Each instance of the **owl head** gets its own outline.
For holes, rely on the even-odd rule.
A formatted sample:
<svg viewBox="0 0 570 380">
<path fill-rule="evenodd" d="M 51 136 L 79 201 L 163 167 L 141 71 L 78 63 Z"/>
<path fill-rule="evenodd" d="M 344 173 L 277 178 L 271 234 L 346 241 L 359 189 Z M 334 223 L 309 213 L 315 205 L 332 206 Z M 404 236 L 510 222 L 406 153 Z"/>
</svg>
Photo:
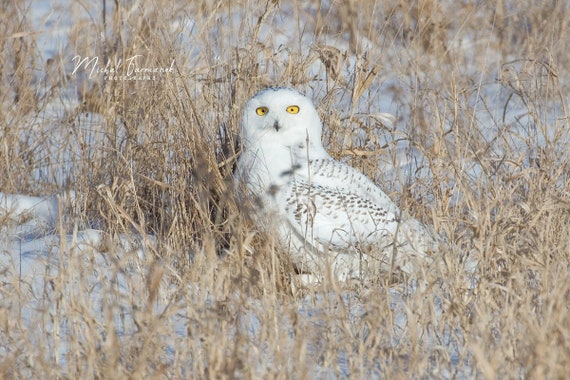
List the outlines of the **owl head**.
<svg viewBox="0 0 570 380">
<path fill-rule="evenodd" d="M 272 87 L 260 91 L 249 100 L 245 106 L 243 111 L 240 128 L 240 133 L 245 150 L 259 145 L 274 144 L 289 148 L 301 146 L 308 140 L 312 146 L 321 146 L 322 125 L 318 114 L 310 99 L 298 92 L 288 88 L 276 88 Z"/>
</svg>

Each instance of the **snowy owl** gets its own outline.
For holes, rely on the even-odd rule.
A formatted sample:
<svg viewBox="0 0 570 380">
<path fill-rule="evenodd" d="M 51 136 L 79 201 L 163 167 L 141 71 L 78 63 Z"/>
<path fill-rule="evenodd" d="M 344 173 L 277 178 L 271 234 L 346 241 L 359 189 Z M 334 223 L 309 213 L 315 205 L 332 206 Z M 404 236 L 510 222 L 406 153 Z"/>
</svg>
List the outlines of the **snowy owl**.
<svg viewBox="0 0 570 380">
<path fill-rule="evenodd" d="M 290 254 L 293 263 L 302 272 L 322 279 L 328 273 L 334 275 L 339 281 L 373 279 L 382 272 L 396 270 L 411 273 L 417 268 L 416 264 L 436 249 L 436 239 L 426 226 L 417 220 L 406 216 L 388 196 L 367 177 L 353 168 L 332 158 L 325 150 L 321 142 L 322 124 L 315 108 L 309 99 L 295 90 L 284 88 L 268 88 L 259 92 L 248 101 L 243 111 L 240 127 L 242 149 L 235 175 L 241 193 L 258 200 L 256 218 L 260 227 L 275 231 L 284 250 Z"/>
</svg>

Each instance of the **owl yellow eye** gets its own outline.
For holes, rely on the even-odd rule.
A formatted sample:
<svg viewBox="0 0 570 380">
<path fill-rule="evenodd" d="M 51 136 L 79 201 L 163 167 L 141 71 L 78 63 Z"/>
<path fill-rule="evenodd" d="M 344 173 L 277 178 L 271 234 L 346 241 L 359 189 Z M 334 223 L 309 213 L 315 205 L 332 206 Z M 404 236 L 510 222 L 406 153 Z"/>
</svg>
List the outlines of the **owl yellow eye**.
<svg viewBox="0 0 570 380">
<path fill-rule="evenodd" d="M 297 114 L 299 111 L 299 107 L 295 105 L 292 105 L 288 107 L 287 106 L 286 110 L 288 113 L 293 114 Z"/>
<path fill-rule="evenodd" d="M 257 115 L 262 116 L 266 114 L 269 110 L 267 107 L 263 106 L 262 107 L 258 107 L 256 110 Z"/>
</svg>

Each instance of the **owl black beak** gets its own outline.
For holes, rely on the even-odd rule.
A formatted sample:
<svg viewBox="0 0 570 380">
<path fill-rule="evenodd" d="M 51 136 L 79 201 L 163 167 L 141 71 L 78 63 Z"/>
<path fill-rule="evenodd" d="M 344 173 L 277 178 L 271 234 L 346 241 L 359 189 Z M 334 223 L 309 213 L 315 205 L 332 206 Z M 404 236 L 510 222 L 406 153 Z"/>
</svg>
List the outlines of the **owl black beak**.
<svg viewBox="0 0 570 380">
<path fill-rule="evenodd" d="M 276 131 L 278 132 L 281 127 L 280 126 L 279 122 L 277 120 L 275 121 L 273 126 Z"/>
</svg>

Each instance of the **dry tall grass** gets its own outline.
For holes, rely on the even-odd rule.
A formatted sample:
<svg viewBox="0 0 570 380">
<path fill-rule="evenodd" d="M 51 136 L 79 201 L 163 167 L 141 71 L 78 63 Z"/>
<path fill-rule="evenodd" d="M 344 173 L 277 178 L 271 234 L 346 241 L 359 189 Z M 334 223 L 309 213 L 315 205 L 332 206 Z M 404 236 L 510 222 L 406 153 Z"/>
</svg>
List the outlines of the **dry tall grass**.
<svg viewBox="0 0 570 380">
<path fill-rule="evenodd" d="M 80 195 L 76 206 L 59 226 L 61 236 L 89 227 L 103 229 L 110 239 L 96 249 L 112 258 L 119 236 L 156 236 L 156 244 L 143 239 L 147 254 L 126 294 L 111 283 L 102 285 L 105 302 L 95 305 L 85 279 L 92 270 L 61 240 L 58 250 L 70 255 L 56 273 L 45 271 L 45 293 L 33 295 L 42 307 L 26 310 L 27 286 L 13 287 L 16 274 L 6 272 L 0 299 L 0 378 L 300 378 L 335 375 L 365 378 L 377 371 L 385 378 L 464 377 L 493 378 L 563 378 L 570 366 L 569 267 L 570 259 L 569 138 L 568 105 L 570 45 L 570 6 L 564 1 L 420 1 L 376 0 L 335 2 L 163 1 L 142 0 L 106 7 L 76 2 L 54 9 L 50 24 L 34 25 L 31 9 L 38 4 L 11 1 L 0 4 L 0 99 L 0 192 L 39 195 L 73 188 Z M 268 85 L 292 86 L 314 97 L 326 126 L 324 140 L 331 154 L 364 171 L 410 213 L 431 224 L 451 243 L 444 254 L 451 274 L 429 285 L 427 292 L 405 296 L 400 311 L 390 307 L 389 283 L 344 293 L 335 283 L 316 289 L 299 288 L 271 236 L 262 236 L 249 221 L 247 207 L 234 199 L 232 179 L 239 111 L 251 94 Z M 140 67 L 169 67 L 174 61 L 174 72 L 157 76 L 155 80 L 104 80 L 102 75 L 81 69 L 72 74 L 75 55 L 114 62 L 140 55 Z M 476 254 L 479 261 L 476 287 L 467 293 L 461 265 L 453 258 Z M 416 156 L 412 171 L 398 170 L 405 149 Z M 395 126 L 384 125 L 376 115 L 388 111 L 397 114 Z M 45 41 L 62 40 L 57 50 L 42 53 Z M 399 312 L 407 315 L 407 328 L 396 333 Z M 122 332 L 120 322 L 132 317 L 135 330 Z M 111 260 L 119 275 L 130 264 Z M 456 357 L 449 357 L 451 344 L 455 344 Z M 69 350 L 63 359 L 56 350 Z"/>
</svg>

